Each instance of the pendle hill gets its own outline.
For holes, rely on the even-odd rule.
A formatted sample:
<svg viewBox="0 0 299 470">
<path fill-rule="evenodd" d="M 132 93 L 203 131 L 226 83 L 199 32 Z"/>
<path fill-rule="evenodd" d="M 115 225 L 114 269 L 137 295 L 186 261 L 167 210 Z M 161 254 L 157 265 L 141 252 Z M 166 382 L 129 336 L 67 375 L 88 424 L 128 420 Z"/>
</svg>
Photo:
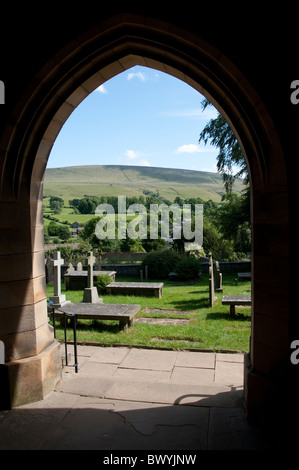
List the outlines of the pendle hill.
<svg viewBox="0 0 299 470">
<path fill-rule="evenodd" d="M 46 169 L 44 181 L 44 197 L 57 196 L 67 201 L 74 198 L 82 198 L 86 196 L 138 196 L 157 195 L 172 202 L 178 196 L 184 199 L 193 197 L 220 202 L 224 189 L 221 174 L 209 172 L 155 167 L 110 165 L 90 165 L 88 166 L 76 166 Z M 234 191 L 239 192 L 245 188 L 240 180 L 235 183 Z"/>
</svg>

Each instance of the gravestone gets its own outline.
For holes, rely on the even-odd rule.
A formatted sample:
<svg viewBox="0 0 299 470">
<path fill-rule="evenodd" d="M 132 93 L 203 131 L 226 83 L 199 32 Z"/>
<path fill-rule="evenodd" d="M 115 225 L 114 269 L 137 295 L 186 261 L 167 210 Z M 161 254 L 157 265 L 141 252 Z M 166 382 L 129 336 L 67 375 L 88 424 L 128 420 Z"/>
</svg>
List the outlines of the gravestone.
<svg viewBox="0 0 299 470">
<path fill-rule="evenodd" d="M 209 253 L 209 303 L 210 307 L 213 307 L 214 303 L 215 299 L 216 301 L 215 292 L 214 275 L 213 262 L 212 253 Z"/>
<path fill-rule="evenodd" d="M 83 271 L 83 267 L 81 262 L 78 262 L 77 265 L 77 271 Z"/>
<path fill-rule="evenodd" d="M 60 251 L 56 251 L 58 252 L 54 252 L 54 258 L 55 259 L 51 260 L 51 264 L 54 270 L 54 295 L 50 296 L 49 300 L 53 303 L 51 307 L 57 308 L 64 305 L 69 302 L 66 299 L 65 295 L 61 295 L 61 267 L 64 263 L 64 260 L 59 256 L 61 256 Z"/>
<path fill-rule="evenodd" d="M 53 283 L 54 275 L 53 271 L 52 258 L 51 258 L 49 253 L 46 254 L 45 264 L 46 278 L 46 282 L 47 284 L 51 284 Z"/>
<path fill-rule="evenodd" d="M 209 303 L 210 307 L 213 307 L 215 298 L 214 291 L 214 282 L 213 271 L 213 267 L 211 266 L 209 266 Z"/>
<path fill-rule="evenodd" d="M 215 288 L 216 292 L 220 292 L 221 293 L 223 292 L 222 285 L 222 273 L 220 272 L 219 261 L 216 261 L 215 263 L 216 267 L 215 278 Z"/>
<path fill-rule="evenodd" d="M 83 303 L 102 303 L 103 299 L 98 298 L 98 293 L 97 288 L 93 286 L 93 266 L 96 260 L 96 259 L 93 254 L 93 252 L 89 252 L 88 258 L 87 259 L 88 273 L 87 288 L 84 289 Z"/>
<path fill-rule="evenodd" d="M 67 270 L 67 274 L 74 272 L 75 270 L 72 264 L 73 263 L 69 263 Z"/>
</svg>

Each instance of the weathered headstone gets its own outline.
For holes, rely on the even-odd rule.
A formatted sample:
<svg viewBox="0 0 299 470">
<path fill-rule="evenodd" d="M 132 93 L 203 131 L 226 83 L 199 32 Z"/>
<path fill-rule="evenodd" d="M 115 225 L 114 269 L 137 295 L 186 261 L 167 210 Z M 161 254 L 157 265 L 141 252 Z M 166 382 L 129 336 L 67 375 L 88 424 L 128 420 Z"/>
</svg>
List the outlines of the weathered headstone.
<svg viewBox="0 0 299 470">
<path fill-rule="evenodd" d="M 53 276 L 53 271 L 52 258 L 51 258 L 49 253 L 47 253 L 45 260 L 45 265 L 46 279 L 46 283 L 48 284 L 52 284 L 53 282 L 54 277 Z"/>
<path fill-rule="evenodd" d="M 223 292 L 222 285 L 222 273 L 220 272 L 219 261 L 216 261 L 215 263 L 216 267 L 215 278 L 215 288 L 216 292 Z"/>
<path fill-rule="evenodd" d="M 213 267 L 211 266 L 209 266 L 209 301 L 210 307 L 213 307 L 215 298 L 214 293 L 214 284 L 213 271 Z"/>
<path fill-rule="evenodd" d="M 66 274 L 67 273 L 68 274 L 74 272 L 75 270 L 72 264 L 73 263 L 69 263 L 67 270 Z"/>
<path fill-rule="evenodd" d="M 209 253 L 209 301 L 210 307 L 213 307 L 216 298 L 214 294 L 215 293 L 214 276 L 213 262 L 212 253 Z"/>
<path fill-rule="evenodd" d="M 80 262 L 78 262 L 77 265 L 77 271 L 82 271 L 83 269 L 82 263 Z"/>
<path fill-rule="evenodd" d="M 54 258 L 51 262 L 52 267 L 53 265 L 54 271 L 54 295 L 50 296 L 49 300 L 53 302 L 53 303 L 52 307 L 57 308 L 67 303 L 65 295 L 61 295 L 61 267 L 64 263 L 64 260 L 59 256 L 61 256 L 60 251 L 56 251 L 58 252 L 54 252 Z"/>
<path fill-rule="evenodd" d="M 93 254 L 93 252 L 89 252 L 88 259 L 87 257 L 88 275 L 87 288 L 84 289 L 84 293 L 83 300 L 84 303 L 102 303 L 103 299 L 98 298 L 98 293 L 97 288 L 93 286 L 93 266 L 96 260 L 96 259 Z"/>
</svg>

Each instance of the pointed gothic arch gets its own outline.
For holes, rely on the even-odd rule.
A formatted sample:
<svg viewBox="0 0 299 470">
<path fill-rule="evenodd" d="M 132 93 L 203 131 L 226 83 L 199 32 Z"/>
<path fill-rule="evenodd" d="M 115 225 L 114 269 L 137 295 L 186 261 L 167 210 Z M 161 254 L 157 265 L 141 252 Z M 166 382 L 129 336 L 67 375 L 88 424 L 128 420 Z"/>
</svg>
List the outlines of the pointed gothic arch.
<svg viewBox="0 0 299 470">
<path fill-rule="evenodd" d="M 42 213 L 42 182 L 51 148 L 61 128 L 71 113 L 87 95 L 110 78 L 135 65 L 144 65 L 167 73 L 187 83 L 209 99 L 230 124 L 237 137 L 247 162 L 251 182 L 253 242 L 252 267 L 252 331 L 250 349 L 244 372 L 246 401 L 248 416 L 258 414 L 288 361 L 289 348 L 288 287 L 288 186 L 285 159 L 277 130 L 263 101 L 247 78 L 221 51 L 221 43 L 217 48 L 193 32 L 163 21 L 144 16 L 124 14 L 111 17 L 71 39 L 39 69 L 22 92 L 2 132 L 0 154 L 0 179 L 2 219 L 2 258 L 7 275 L 2 275 L 0 314 L 1 339 L 5 343 L 6 365 L 11 404 L 15 405 L 43 398 L 51 389 L 60 376 L 58 348 L 48 324 L 44 283 L 43 230 Z M 278 256 L 283 277 L 275 274 Z M 20 274 L 17 267 L 22 259 L 25 270 Z"/>
</svg>

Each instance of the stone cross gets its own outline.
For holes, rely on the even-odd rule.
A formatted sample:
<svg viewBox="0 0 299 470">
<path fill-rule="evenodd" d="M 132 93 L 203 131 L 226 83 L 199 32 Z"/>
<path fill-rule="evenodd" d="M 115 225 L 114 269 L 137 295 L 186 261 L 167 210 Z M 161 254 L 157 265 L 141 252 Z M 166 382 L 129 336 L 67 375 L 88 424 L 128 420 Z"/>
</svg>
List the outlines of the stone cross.
<svg viewBox="0 0 299 470">
<path fill-rule="evenodd" d="M 56 251 L 55 253 L 54 251 L 54 258 L 51 262 L 52 267 L 53 265 L 54 271 L 54 295 L 50 297 L 50 299 L 53 303 L 53 307 L 58 307 L 63 305 L 67 302 L 65 297 L 66 296 L 61 294 L 61 266 L 63 265 L 64 261 L 61 257 L 60 251 Z"/>
<path fill-rule="evenodd" d="M 89 252 L 89 256 L 87 258 L 88 272 L 88 276 L 87 287 L 89 288 L 93 288 L 93 266 L 96 260 L 96 259 L 93 254 L 93 252 Z"/>
<path fill-rule="evenodd" d="M 93 266 L 96 260 L 96 259 L 93 254 L 93 252 L 88 252 L 87 263 L 88 271 L 87 288 L 84 289 L 83 302 L 84 303 L 102 303 L 103 299 L 98 298 L 98 293 L 97 288 L 93 286 Z"/>
<path fill-rule="evenodd" d="M 56 251 L 55 253 L 54 251 L 54 258 L 52 261 L 52 265 L 54 268 L 54 296 L 58 296 L 61 295 L 61 267 L 64 263 L 64 259 L 61 258 L 61 254 L 60 251 Z"/>
</svg>

